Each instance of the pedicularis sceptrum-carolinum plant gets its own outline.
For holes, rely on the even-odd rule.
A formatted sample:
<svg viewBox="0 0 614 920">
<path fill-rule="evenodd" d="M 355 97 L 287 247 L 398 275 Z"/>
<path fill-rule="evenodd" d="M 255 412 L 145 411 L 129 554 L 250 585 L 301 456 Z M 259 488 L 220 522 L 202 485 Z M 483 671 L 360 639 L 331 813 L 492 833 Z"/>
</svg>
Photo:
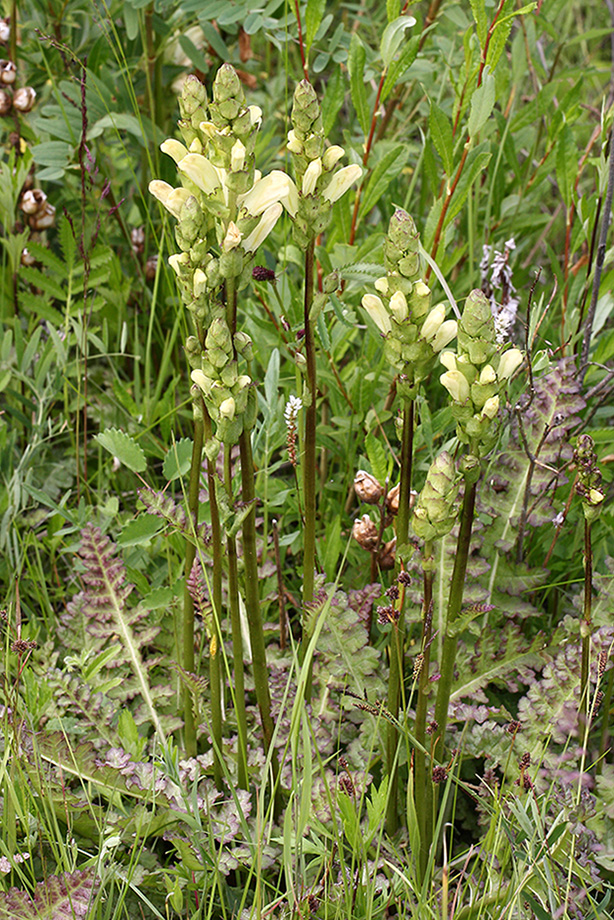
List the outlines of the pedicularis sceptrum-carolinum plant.
<svg viewBox="0 0 614 920">
<path fill-rule="evenodd" d="M 0 277 L 0 572 L 6 591 L 0 710 L 0 918 L 264 917 L 593 918 L 610 915 L 614 774 L 611 755 L 612 655 L 611 369 L 614 337 L 608 246 L 614 171 L 603 9 L 592 2 L 425 4 L 346 5 L 318 0 L 253 8 L 244 0 L 155 0 L 93 9 L 83 0 L 64 6 L 23 0 L 0 25 L 0 125 L 6 148 L 0 191 L 0 234 L 8 265 Z"/>
</svg>

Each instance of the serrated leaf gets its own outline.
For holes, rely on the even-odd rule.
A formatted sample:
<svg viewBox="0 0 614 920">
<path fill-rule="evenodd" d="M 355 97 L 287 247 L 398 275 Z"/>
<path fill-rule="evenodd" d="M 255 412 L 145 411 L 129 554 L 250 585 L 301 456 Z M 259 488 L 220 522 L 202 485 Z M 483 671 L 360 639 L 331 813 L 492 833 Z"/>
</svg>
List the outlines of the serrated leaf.
<svg viewBox="0 0 614 920">
<path fill-rule="evenodd" d="M 372 473 L 382 486 L 384 485 L 388 476 L 388 457 L 385 449 L 381 443 L 371 431 L 365 439 L 365 448 L 371 467 Z"/>
<path fill-rule="evenodd" d="M 147 543 L 154 537 L 164 529 L 164 522 L 158 516 L 142 512 L 136 518 L 125 525 L 122 529 L 117 540 L 119 546 L 128 546 L 143 545 Z"/>
<path fill-rule="evenodd" d="M 61 313 L 50 305 L 46 298 L 40 295 L 34 294 L 28 291 L 21 291 L 19 295 L 19 300 L 20 306 L 27 312 L 56 326 L 60 326 L 63 321 L 63 317 Z"/>
<path fill-rule="evenodd" d="M 164 460 L 163 469 L 163 474 L 169 482 L 187 474 L 190 468 L 191 464 L 193 441 L 188 438 L 183 438 L 172 446 L 167 453 Z"/>
<path fill-rule="evenodd" d="M 109 428 L 95 436 L 95 440 L 125 466 L 134 472 L 140 473 L 146 469 L 145 455 L 142 449 L 134 439 L 119 429 Z"/>
<path fill-rule="evenodd" d="M 429 118 L 429 123 L 430 137 L 434 146 L 441 158 L 446 174 L 450 177 L 453 167 L 453 147 L 454 143 L 452 127 L 450 120 L 434 101 L 432 101 Z"/>
<path fill-rule="evenodd" d="M 409 155 L 409 147 L 405 144 L 399 144 L 389 151 L 376 166 L 367 184 L 360 208 L 361 217 L 366 215 L 376 204 L 390 183 L 402 170 Z"/>
<path fill-rule="evenodd" d="M 310 49 L 323 17 L 326 6 L 326 0 L 307 0 L 307 4 L 305 12 L 305 41 L 307 53 Z"/>
<path fill-rule="evenodd" d="M 359 262 L 339 268 L 338 270 L 343 280 L 347 281 L 366 282 L 371 281 L 372 283 L 385 273 L 385 265 L 378 263 Z"/>
<path fill-rule="evenodd" d="M 474 137 L 479 132 L 490 116 L 494 107 L 495 97 L 495 80 L 493 74 L 484 72 L 482 83 L 475 90 L 471 98 L 471 108 L 468 126 L 468 132 L 470 137 Z"/>
<path fill-rule="evenodd" d="M 348 59 L 348 68 L 350 76 L 350 88 L 352 101 L 360 125 L 365 136 L 369 133 L 370 117 L 364 78 L 364 74 L 366 59 L 366 49 L 355 31 L 351 38 Z"/>
<path fill-rule="evenodd" d="M 319 337 L 325 351 L 331 351 L 331 342 L 324 317 L 321 313 L 317 319 L 316 324 Z"/>
<path fill-rule="evenodd" d="M 401 16 L 389 23 L 384 30 L 380 45 L 380 51 L 383 62 L 386 68 L 390 65 L 403 40 L 405 30 L 412 27 L 417 23 L 413 16 Z"/>
</svg>

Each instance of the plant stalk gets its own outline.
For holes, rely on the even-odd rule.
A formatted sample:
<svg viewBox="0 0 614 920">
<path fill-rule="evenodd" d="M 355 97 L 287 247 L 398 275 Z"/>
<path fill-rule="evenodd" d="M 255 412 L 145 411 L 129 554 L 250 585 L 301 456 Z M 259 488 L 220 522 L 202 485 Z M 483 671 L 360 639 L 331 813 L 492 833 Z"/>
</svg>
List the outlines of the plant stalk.
<svg viewBox="0 0 614 920">
<path fill-rule="evenodd" d="M 222 700 L 221 637 L 220 628 L 222 605 L 222 585 L 223 557 L 221 528 L 216 489 L 215 464 L 207 459 L 207 472 L 211 529 L 211 551 L 213 559 L 211 637 L 209 655 L 209 669 L 211 720 L 211 730 L 213 746 L 213 769 L 215 785 L 219 790 L 222 786 L 223 774 L 221 759 L 222 745 Z M 210 439 L 212 435 L 211 420 L 203 402 L 204 428 L 206 440 Z"/>
<path fill-rule="evenodd" d="M 589 696 L 589 680 L 590 650 L 592 615 L 592 551 L 591 524 L 585 517 L 584 526 L 584 583 L 583 620 L 581 626 L 582 645 L 581 656 L 580 709 L 580 721 L 585 733 L 588 727 L 590 705 Z"/>
<path fill-rule="evenodd" d="M 194 602 L 187 585 L 196 555 L 196 532 L 198 523 L 199 491 L 203 444 L 204 422 L 200 401 L 194 404 L 194 438 L 192 452 L 188 494 L 188 512 L 192 527 L 192 539 L 186 540 L 184 572 L 184 593 L 182 643 L 182 667 L 188 673 L 194 673 Z M 186 684 L 183 689 L 184 742 L 186 758 L 196 756 L 197 751 L 192 692 Z"/>
<path fill-rule="evenodd" d="M 405 399 L 403 413 L 399 507 L 397 518 L 397 573 L 400 567 L 400 550 L 407 543 L 409 530 L 411 486 L 413 455 L 414 413 L 414 400 Z M 404 593 L 402 590 L 398 603 L 398 619 L 391 629 L 389 644 L 390 665 L 387 702 L 387 709 L 396 720 L 398 715 L 403 688 L 405 626 Z M 387 767 L 389 778 L 389 794 L 386 825 L 389 834 L 395 833 L 398 825 L 397 798 L 398 784 L 398 774 L 396 763 L 398 740 L 398 730 L 394 724 L 387 723 Z"/>
<path fill-rule="evenodd" d="M 418 698 L 416 707 L 415 726 L 415 737 L 421 746 L 426 748 L 426 718 L 428 707 L 430 688 L 429 678 L 430 650 L 432 634 L 433 551 L 433 541 L 426 541 L 423 552 L 423 626 L 421 650 L 422 658 L 419 677 Z M 416 746 L 414 754 L 415 788 L 419 791 L 415 798 L 415 806 L 420 834 L 421 847 L 419 863 L 419 875 L 420 883 L 424 880 L 428 863 L 429 850 L 425 845 L 427 840 L 432 840 L 433 831 L 432 798 L 432 783 L 427 778 L 427 765 L 425 752 Z"/>
<path fill-rule="evenodd" d="M 236 541 L 233 535 L 227 534 L 226 543 L 228 562 L 228 592 L 233 650 L 234 703 L 237 722 L 238 742 L 238 786 L 248 789 L 247 762 L 247 722 L 245 702 L 243 643 L 241 628 L 239 598 L 238 571 Z M 224 463 L 224 479 L 227 496 L 231 506 L 233 499 L 232 488 L 231 447 L 225 444 Z"/>
<path fill-rule="evenodd" d="M 316 489 L 316 367 L 313 325 L 310 315 L 314 292 L 315 240 L 311 240 L 305 253 L 304 327 L 307 403 L 305 414 L 305 423 L 303 463 L 304 545 L 303 568 L 303 610 L 304 632 L 301 645 L 301 659 L 302 661 L 311 637 L 307 607 L 313 600 L 315 567 Z M 312 687 L 312 663 L 310 661 L 308 678 L 305 687 L 305 697 L 307 702 L 311 699 Z"/>
<path fill-rule="evenodd" d="M 443 760 L 445 732 L 447 723 L 449 702 L 452 688 L 457 647 L 457 636 L 453 631 L 454 624 L 460 613 L 462 605 L 465 579 L 474 516 L 477 482 L 469 484 L 466 480 L 455 561 L 448 600 L 445 634 L 443 642 L 439 681 L 435 709 L 435 720 L 438 725 L 438 737 L 435 747 L 435 761 Z"/>
</svg>

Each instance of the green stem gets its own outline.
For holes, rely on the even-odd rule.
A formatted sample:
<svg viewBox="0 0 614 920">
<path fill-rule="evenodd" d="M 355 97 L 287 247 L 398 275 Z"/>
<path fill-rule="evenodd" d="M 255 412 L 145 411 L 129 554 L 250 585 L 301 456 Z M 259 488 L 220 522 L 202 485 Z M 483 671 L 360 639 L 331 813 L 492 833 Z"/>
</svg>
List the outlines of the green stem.
<svg viewBox="0 0 614 920">
<path fill-rule="evenodd" d="M 265 752 L 269 753 L 273 735 L 274 725 L 272 720 L 268 670 L 260 605 L 259 579 L 257 559 L 255 516 L 255 493 L 254 470 L 250 433 L 244 430 L 240 437 L 242 496 L 243 502 L 250 505 L 250 510 L 243 522 L 242 528 L 245 578 L 245 596 L 252 654 L 252 665 L 256 696 L 261 719 Z M 276 753 L 271 750 L 271 759 L 274 777 L 279 773 Z"/>
<path fill-rule="evenodd" d="M 242 788 L 248 788 L 247 765 L 247 722 L 245 700 L 243 646 L 240 617 L 237 554 L 235 537 L 227 534 L 228 577 L 228 592 L 233 650 L 234 680 L 234 703 L 237 722 L 238 742 L 238 785 Z M 224 475 L 226 492 L 231 506 L 233 501 L 231 467 L 231 447 L 225 444 L 224 467 Z"/>
<path fill-rule="evenodd" d="M 422 747 L 426 747 L 426 718 L 430 691 L 429 672 L 432 629 L 433 550 L 432 541 L 426 541 L 423 552 L 423 583 L 424 587 L 423 610 L 423 627 L 421 651 L 423 656 L 419 678 L 418 698 L 416 707 L 415 726 L 415 737 Z M 414 754 L 415 774 L 415 788 L 417 792 L 415 799 L 415 806 L 420 834 L 421 848 L 419 863 L 419 880 L 423 881 L 427 870 L 429 850 L 425 845 L 427 840 L 432 840 L 432 783 L 427 780 L 427 765 L 425 752 L 417 747 Z"/>
<path fill-rule="evenodd" d="M 214 780 L 217 788 L 222 789 L 223 772 L 221 759 L 222 745 L 222 677 L 221 660 L 222 656 L 220 627 L 222 606 L 222 585 L 223 557 L 221 528 L 216 490 L 215 463 L 207 460 L 207 469 L 211 530 L 211 551 L 213 560 L 211 637 L 209 661 L 209 670 L 211 717 L 211 730 L 213 746 L 213 766 Z M 208 441 L 212 435 L 211 419 L 203 403 L 204 425 L 205 436 Z"/>
<path fill-rule="evenodd" d="M 589 713 L 589 673 L 592 612 L 592 551 L 591 528 L 589 521 L 585 517 L 584 526 L 584 589 L 583 620 L 581 626 L 582 645 L 581 658 L 580 707 L 580 724 L 584 731 L 588 729 Z"/>
<path fill-rule="evenodd" d="M 310 619 L 306 609 L 313 599 L 314 592 L 316 505 L 316 368 L 313 327 L 310 315 L 314 291 L 315 240 L 311 240 L 305 254 L 304 329 L 305 343 L 307 404 L 305 414 L 305 425 L 303 463 L 304 542 L 303 573 L 303 583 L 304 633 L 301 645 L 301 660 L 302 662 L 311 637 Z M 309 670 L 305 690 L 305 700 L 310 702 L 312 691 L 313 667 L 311 660 L 308 664 Z"/>
<path fill-rule="evenodd" d="M 397 517 L 397 573 L 400 566 L 400 549 L 407 544 L 409 531 L 410 501 L 413 455 L 414 401 L 406 398 L 404 405 L 401 453 L 401 463 L 399 505 Z M 387 709 L 396 720 L 398 715 L 403 687 L 405 629 L 404 594 L 403 590 L 399 599 L 397 623 L 391 628 L 389 645 L 390 665 L 387 702 Z M 398 732 L 394 724 L 387 723 L 387 770 L 390 778 L 386 825 L 389 834 L 395 833 L 398 825 L 397 798 L 398 784 L 398 771 L 396 765 L 396 760 L 398 741 Z"/>
<path fill-rule="evenodd" d="M 448 601 L 445 632 L 442 650 L 442 656 L 435 709 L 435 720 L 438 725 L 438 737 L 435 747 L 435 760 L 442 762 L 444 754 L 444 740 L 447 723 L 449 702 L 452 688 L 457 647 L 457 636 L 452 629 L 461 610 L 463 598 L 466 571 L 474 516 L 477 482 L 469 483 L 465 482 L 465 490 L 454 566 Z"/>
<path fill-rule="evenodd" d="M 192 526 L 191 538 L 186 541 L 184 573 L 184 593 L 182 643 L 182 666 L 187 673 L 194 673 L 194 603 L 188 588 L 188 580 L 192 570 L 196 554 L 196 545 L 195 534 L 198 522 L 199 490 L 202 457 L 204 422 L 200 403 L 194 403 L 194 437 L 191 462 L 188 496 L 188 511 Z M 183 687 L 184 742 L 186 757 L 194 757 L 197 752 L 192 693 L 188 686 Z"/>
</svg>

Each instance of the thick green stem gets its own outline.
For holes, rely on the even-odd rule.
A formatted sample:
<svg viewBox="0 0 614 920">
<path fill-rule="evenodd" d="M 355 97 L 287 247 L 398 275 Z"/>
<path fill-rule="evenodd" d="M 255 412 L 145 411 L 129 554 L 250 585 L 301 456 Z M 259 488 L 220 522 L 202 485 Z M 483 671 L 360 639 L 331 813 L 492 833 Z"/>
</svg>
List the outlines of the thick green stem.
<svg viewBox="0 0 614 920">
<path fill-rule="evenodd" d="M 583 620 L 581 626 L 582 645 L 581 660 L 580 705 L 580 720 L 581 726 L 586 732 L 589 716 L 589 677 L 590 649 L 592 614 L 592 553 L 591 526 L 589 522 L 585 517 L 584 528 L 584 589 Z"/>
<path fill-rule="evenodd" d="M 304 627 L 300 653 L 302 662 L 311 637 L 310 617 L 306 609 L 313 599 L 315 567 L 316 489 L 316 371 L 315 348 L 312 321 L 310 315 L 314 291 L 315 241 L 310 241 L 305 254 L 304 327 L 304 332 L 306 367 L 306 399 L 304 446 L 302 465 L 303 470 L 304 538 L 303 573 L 303 623 Z M 305 687 L 305 700 L 310 702 L 312 691 L 313 665 L 311 660 L 308 664 L 308 675 Z"/>
<path fill-rule="evenodd" d="M 303 604 L 312 602 L 314 589 L 315 555 L 316 482 L 316 368 L 313 326 L 310 315 L 314 289 L 314 250 L 315 244 L 312 240 L 305 254 L 304 332 L 308 404 L 306 409 L 303 466 L 303 494 L 305 519 L 304 538 Z"/>
<path fill-rule="evenodd" d="M 413 453 L 414 401 L 406 398 L 403 413 L 403 429 L 402 433 L 399 508 L 397 518 L 397 573 L 400 566 L 400 549 L 407 544 L 409 530 L 411 485 Z M 396 720 L 398 715 L 403 687 L 405 626 L 404 601 L 404 592 L 401 592 L 398 609 L 398 619 L 391 629 L 389 645 L 390 663 L 387 703 L 388 710 Z M 398 731 L 393 723 L 387 723 L 387 767 L 389 778 L 389 796 L 387 812 L 387 829 L 390 834 L 395 833 L 398 825 L 397 803 L 398 775 L 396 760 L 398 741 Z"/>
<path fill-rule="evenodd" d="M 213 746 L 213 768 L 215 785 L 219 790 L 222 786 L 223 772 L 221 759 L 222 743 L 222 676 L 221 661 L 222 657 L 220 628 L 222 605 L 222 589 L 223 555 L 221 529 L 216 490 L 215 464 L 208 460 L 207 469 L 211 530 L 211 551 L 213 559 L 212 592 L 211 598 L 212 606 L 210 651 L 209 658 L 209 670 L 211 717 L 211 730 Z M 212 437 L 211 421 L 206 408 L 204 408 L 204 430 L 207 441 Z"/>
<path fill-rule="evenodd" d="M 419 677 L 418 699 L 416 707 L 415 726 L 415 737 L 422 747 L 426 747 L 426 720 L 430 691 L 429 672 L 432 629 L 433 550 L 432 541 L 426 541 L 423 553 L 423 583 L 424 587 L 423 610 L 423 626 L 421 652 L 422 659 Z M 420 832 L 421 848 L 419 863 L 419 879 L 423 881 L 427 868 L 429 851 L 425 845 L 427 840 L 432 840 L 432 798 L 432 784 L 427 777 L 427 765 L 425 752 L 417 747 L 414 754 L 415 774 L 415 807 Z"/>
<path fill-rule="evenodd" d="M 474 516 L 477 482 L 470 484 L 466 482 L 455 561 L 448 600 L 445 634 L 443 642 L 442 655 L 435 710 L 435 720 L 438 725 L 438 737 L 435 747 L 435 760 L 442 761 L 444 754 L 444 741 L 448 715 L 448 709 L 453 681 L 457 644 L 457 636 L 454 630 L 454 625 L 462 606 L 466 571 Z"/>
<path fill-rule="evenodd" d="M 250 510 L 245 519 L 242 526 L 245 581 L 245 596 L 252 655 L 252 665 L 256 695 L 262 726 L 265 752 L 269 753 L 273 735 L 274 726 L 271 714 L 271 705 L 268 670 L 260 605 L 259 580 L 257 558 L 255 519 L 255 493 L 254 470 L 250 433 L 244 430 L 240 438 L 241 473 L 242 483 L 242 498 L 245 503 L 250 505 Z M 278 764 L 275 751 L 270 751 L 274 778 L 278 773 Z"/>
<path fill-rule="evenodd" d="M 240 617 L 237 554 L 235 537 L 227 534 L 228 582 L 228 592 L 233 650 L 234 703 L 237 722 L 238 742 L 238 785 L 242 788 L 248 788 L 247 765 L 247 723 L 245 702 L 243 646 Z M 232 505 L 231 447 L 225 445 L 224 472 L 225 486 L 229 501 Z"/>
<path fill-rule="evenodd" d="M 182 667 L 188 674 L 194 672 L 194 603 L 188 588 L 188 580 L 192 570 L 196 554 L 195 532 L 198 525 L 199 491 L 202 457 L 204 422 L 200 403 L 194 403 L 194 437 L 191 462 L 188 496 L 188 507 L 192 528 L 191 538 L 186 541 L 184 573 L 184 594 L 182 640 Z M 192 693 L 187 684 L 183 689 L 184 743 L 186 757 L 194 757 L 197 752 Z"/>
</svg>

